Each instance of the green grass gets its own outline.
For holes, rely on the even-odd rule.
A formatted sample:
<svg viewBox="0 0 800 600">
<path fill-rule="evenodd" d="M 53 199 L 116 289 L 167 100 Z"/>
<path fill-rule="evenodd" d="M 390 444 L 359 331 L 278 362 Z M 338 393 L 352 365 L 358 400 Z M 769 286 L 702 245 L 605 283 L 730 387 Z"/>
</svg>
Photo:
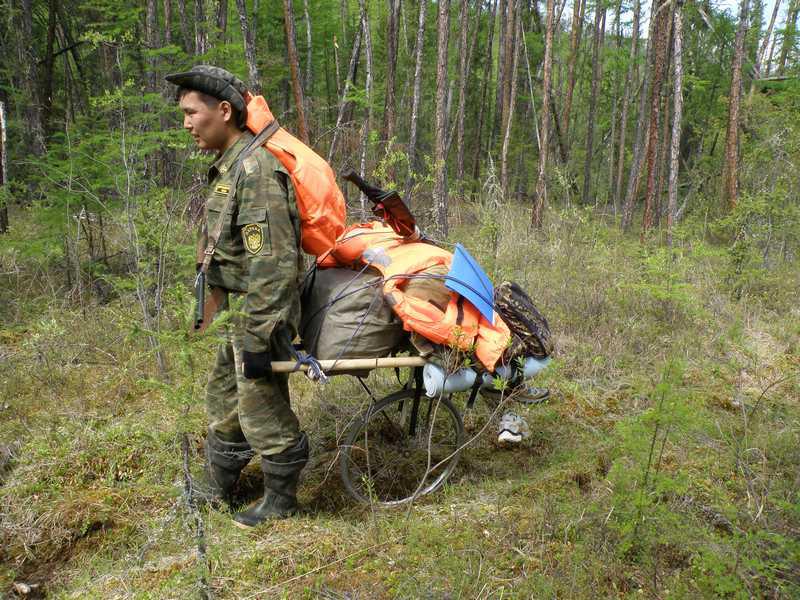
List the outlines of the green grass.
<svg viewBox="0 0 800 600">
<path fill-rule="evenodd" d="M 207 559 L 198 559 L 194 519 L 183 501 L 182 434 L 189 434 L 193 474 L 201 472 L 204 428 L 203 385 L 213 343 L 187 338 L 190 268 L 169 275 L 160 339 L 168 370 L 160 374 L 139 321 L 141 314 L 128 285 L 99 296 L 88 280 L 81 300 L 67 284 L 63 254 L 33 245 L 40 223 L 19 224 L 0 245 L 0 293 L 0 388 L 0 446 L 14 451 L 0 484 L 0 593 L 9 592 L 14 582 L 37 584 L 54 598 L 196 598 L 202 579 L 219 598 L 395 598 L 796 597 L 800 592 L 800 316 L 794 300 L 800 291 L 797 263 L 781 263 L 734 284 L 725 278 L 732 259 L 725 245 L 697 239 L 688 223 L 672 253 L 655 243 L 643 244 L 583 210 L 557 213 L 541 233 L 528 232 L 526 211 L 505 207 L 492 213 L 492 223 L 458 222 L 451 239 L 463 241 L 496 278 L 522 282 L 549 320 L 557 338 L 557 360 L 539 379 L 553 391 L 547 405 L 516 409 L 527 417 L 533 435 L 518 448 L 497 449 L 492 426 L 470 446 L 444 490 L 407 508 L 382 512 L 353 505 L 332 467 L 338 437 L 366 399 L 356 381 L 340 377 L 324 388 L 293 375 L 293 400 L 314 449 L 301 489 L 302 516 L 245 532 L 231 526 L 229 513 L 202 509 Z M 465 418 L 468 432 L 477 433 L 489 414 L 483 407 Z M 391 389 L 392 373 L 370 379 L 378 389 Z M 255 462 L 244 475 L 254 489 L 260 476 Z M 188 243 L 188 234 L 179 232 L 175 243 Z M 108 240 L 112 248 L 125 248 L 122 240 Z M 459 214 L 486 213 L 464 206 Z"/>
</svg>

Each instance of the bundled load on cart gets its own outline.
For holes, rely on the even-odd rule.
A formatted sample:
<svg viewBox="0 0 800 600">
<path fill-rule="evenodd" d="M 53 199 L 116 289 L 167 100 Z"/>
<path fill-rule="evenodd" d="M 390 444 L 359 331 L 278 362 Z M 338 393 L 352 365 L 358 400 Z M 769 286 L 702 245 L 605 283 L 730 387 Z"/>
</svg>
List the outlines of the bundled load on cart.
<svg viewBox="0 0 800 600">
<path fill-rule="evenodd" d="M 453 254 L 425 238 L 418 229 L 414 217 L 397 193 L 372 187 L 351 171 L 343 177 L 357 185 L 371 202 L 377 220 L 345 227 L 345 203 L 328 162 L 277 124 L 264 98 L 254 95 L 247 104 L 247 127 L 256 134 L 251 146 L 263 145 L 285 166 L 292 183 L 300 219 L 302 248 L 317 259 L 304 284 L 301 334 L 307 357 L 297 357 L 321 375 L 319 360 L 380 359 L 410 346 L 415 354 L 430 359 L 425 366 L 426 392 L 451 391 L 458 381 L 475 383 L 479 375 L 489 381 L 492 375 L 518 379 L 530 377 L 544 367 L 553 348 L 548 324 L 519 285 L 504 281 L 496 290 L 476 261 L 458 243 Z M 476 368 L 447 376 L 435 361 L 436 348 L 454 348 L 474 354 Z M 221 300 L 215 295 L 207 306 L 202 293 L 206 287 L 198 275 L 197 329 L 207 325 Z"/>
<path fill-rule="evenodd" d="M 425 391 L 430 396 L 464 390 L 479 384 L 490 386 L 495 376 L 518 380 L 531 377 L 547 365 L 553 348 L 548 325 L 525 292 L 513 282 L 505 282 L 495 288 L 474 258 L 458 243 L 453 253 L 424 238 L 417 227 L 413 216 L 395 191 L 386 192 L 370 186 L 351 171 L 344 177 L 357 185 L 373 203 L 377 220 L 348 227 L 338 237 L 333 247 L 319 256 L 314 266 L 307 274 L 303 292 L 302 339 L 307 353 L 316 359 L 342 361 L 350 359 L 387 357 L 407 349 L 429 359 L 424 370 Z M 474 356 L 473 366 L 448 374 L 436 359 L 438 349 L 454 348 Z"/>
</svg>

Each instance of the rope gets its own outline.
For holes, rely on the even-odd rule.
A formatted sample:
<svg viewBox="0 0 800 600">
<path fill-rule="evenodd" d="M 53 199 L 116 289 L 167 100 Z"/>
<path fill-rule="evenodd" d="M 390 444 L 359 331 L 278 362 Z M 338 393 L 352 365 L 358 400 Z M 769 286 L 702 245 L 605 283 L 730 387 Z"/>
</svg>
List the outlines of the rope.
<svg viewBox="0 0 800 600">
<path fill-rule="evenodd" d="M 295 357 L 297 361 L 293 372 L 296 372 L 300 370 L 301 366 L 306 365 L 308 366 L 308 376 L 312 381 L 316 381 L 322 384 L 326 384 L 329 383 L 329 378 L 324 372 L 318 359 L 309 354 L 303 355 L 296 353 Z"/>
</svg>

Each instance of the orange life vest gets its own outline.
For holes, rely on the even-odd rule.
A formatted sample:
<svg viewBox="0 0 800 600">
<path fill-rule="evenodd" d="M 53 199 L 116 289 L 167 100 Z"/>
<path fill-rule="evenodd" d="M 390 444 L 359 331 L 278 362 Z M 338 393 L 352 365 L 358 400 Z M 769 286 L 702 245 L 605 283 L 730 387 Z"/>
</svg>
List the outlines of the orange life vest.
<svg viewBox="0 0 800 600">
<path fill-rule="evenodd" d="M 295 196 L 301 221 L 301 245 L 305 252 L 319 257 L 334 248 L 337 238 L 344 232 L 346 219 L 346 208 L 343 196 L 336 182 L 334 172 L 326 161 L 305 144 L 284 129 L 280 127 L 263 146 L 274 155 L 289 173 L 295 192 Z M 247 128 L 256 135 L 275 120 L 263 96 L 252 96 L 247 105 Z"/>
<path fill-rule="evenodd" d="M 402 322 L 406 331 L 415 332 L 435 343 L 453 346 L 465 351 L 473 349 L 477 358 L 485 368 L 492 372 L 508 345 L 511 336 L 509 328 L 496 314 L 494 323 L 489 323 L 471 303 L 455 292 L 450 292 L 450 300 L 445 311 L 422 299 L 406 295 L 404 289 L 409 280 L 408 275 L 415 275 L 437 265 L 451 266 L 453 254 L 433 245 L 420 242 L 407 242 L 389 227 L 378 221 L 350 226 L 341 236 L 332 250 L 317 260 L 320 267 L 358 267 L 368 264 L 382 273 L 384 297 Z"/>
</svg>

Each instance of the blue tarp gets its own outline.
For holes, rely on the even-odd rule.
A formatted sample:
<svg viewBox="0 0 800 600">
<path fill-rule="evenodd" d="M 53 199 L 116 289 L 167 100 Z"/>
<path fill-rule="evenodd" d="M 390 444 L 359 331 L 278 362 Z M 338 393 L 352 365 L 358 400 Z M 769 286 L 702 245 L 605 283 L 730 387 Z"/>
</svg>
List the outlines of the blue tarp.
<svg viewBox="0 0 800 600">
<path fill-rule="evenodd" d="M 456 244 L 453 260 L 445 284 L 447 288 L 459 294 L 473 304 L 490 323 L 494 323 L 494 313 L 493 304 L 494 292 L 493 285 L 488 276 L 478 263 L 461 244 Z"/>
</svg>

